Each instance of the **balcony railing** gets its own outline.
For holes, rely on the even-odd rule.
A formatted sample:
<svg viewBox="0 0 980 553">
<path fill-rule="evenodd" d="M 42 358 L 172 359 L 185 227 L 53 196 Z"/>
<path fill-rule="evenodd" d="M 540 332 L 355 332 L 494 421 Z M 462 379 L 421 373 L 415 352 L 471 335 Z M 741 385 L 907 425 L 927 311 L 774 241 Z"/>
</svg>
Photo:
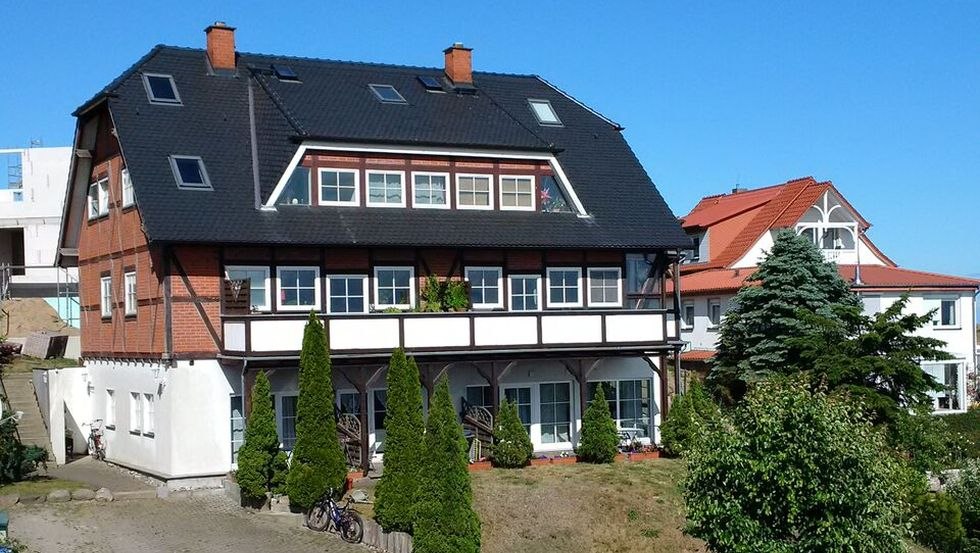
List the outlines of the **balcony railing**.
<svg viewBox="0 0 980 553">
<path fill-rule="evenodd" d="M 568 311 L 512 312 L 490 311 L 486 312 L 331 314 L 322 315 L 328 334 L 332 356 L 345 357 L 389 355 L 394 348 L 401 347 L 413 353 L 445 354 L 500 352 L 567 351 L 572 350 L 649 351 L 666 348 L 669 341 L 677 340 L 672 313 L 664 309 L 628 310 L 583 310 Z M 225 355 L 232 356 L 269 357 L 298 355 L 308 314 L 228 314 L 221 316 Z"/>
</svg>

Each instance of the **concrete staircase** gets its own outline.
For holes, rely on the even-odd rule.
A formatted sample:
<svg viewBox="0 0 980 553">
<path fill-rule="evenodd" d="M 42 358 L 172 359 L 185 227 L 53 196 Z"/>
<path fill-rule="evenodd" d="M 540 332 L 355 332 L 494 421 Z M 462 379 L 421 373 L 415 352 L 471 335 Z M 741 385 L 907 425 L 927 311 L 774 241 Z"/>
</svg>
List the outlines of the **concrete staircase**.
<svg viewBox="0 0 980 553">
<path fill-rule="evenodd" d="M 7 402 L 11 411 L 22 411 L 24 414 L 17 427 L 21 441 L 26 445 L 36 445 L 48 451 L 50 459 L 52 448 L 49 433 L 41 414 L 30 372 L 5 372 L 2 376 L 2 383 L 7 396 Z M 5 412 L 5 416 L 10 414 Z"/>
</svg>

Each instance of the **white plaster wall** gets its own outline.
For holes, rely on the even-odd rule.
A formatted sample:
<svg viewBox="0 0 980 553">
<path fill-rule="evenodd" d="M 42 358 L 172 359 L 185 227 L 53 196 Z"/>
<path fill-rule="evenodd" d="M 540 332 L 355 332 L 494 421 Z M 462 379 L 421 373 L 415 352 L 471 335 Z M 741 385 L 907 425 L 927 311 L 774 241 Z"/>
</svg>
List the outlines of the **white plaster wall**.
<svg viewBox="0 0 980 553">
<path fill-rule="evenodd" d="M 755 268 L 766 253 L 772 249 L 774 242 L 772 231 L 767 231 L 753 244 L 746 254 L 732 265 L 732 268 Z"/>
<path fill-rule="evenodd" d="M 92 419 L 92 403 L 88 385 L 89 380 L 87 367 L 73 367 L 43 371 L 41 377 L 46 383 L 48 412 L 44 414 L 48 425 L 53 457 L 58 465 L 66 463 L 65 436 L 70 433 L 73 438 L 74 453 L 85 453 Z M 39 395 L 43 391 L 38 389 Z"/>
<path fill-rule="evenodd" d="M 721 301 L 722 320 L 731 307 L 731 301 L 734 295 L 713 295 L 697 296 L 685 294 L 682 298 L 682 302 L 694 301 L 695 313 L 694 324 L 691 328 L 681 326 L 681 339 L 690 343 L 689 349 L 702 350 L 710 350 L 715 349 L 719 334 L 720 327 L 713 327 L 710 321 L 708 309 L 709 301 L 716 299 Z"/>
</svg>

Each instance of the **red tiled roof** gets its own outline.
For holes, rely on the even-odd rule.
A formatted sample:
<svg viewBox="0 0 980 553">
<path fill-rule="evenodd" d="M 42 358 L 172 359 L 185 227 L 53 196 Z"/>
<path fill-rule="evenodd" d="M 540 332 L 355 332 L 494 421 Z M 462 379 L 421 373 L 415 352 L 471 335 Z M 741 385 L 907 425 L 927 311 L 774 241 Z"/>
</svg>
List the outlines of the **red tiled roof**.
<svg viewBox="0 0 980 553">
<path fill-rule="evenodd" d="M 683 294 L 705 294 L 713 292 L 734 292 L 741 288 L 747 278 L 755 272 L 754 268 L 747 269 L 712 269 L 681 275 L 681 289 Z M 667 281 L 668 294 L 673 292 L 672 281 Z"/>
<path fill-rule="evenodd" d="M 680 357 L 682 361 L 706 361 L 714 357 L 716 353 L 714 350 L 691 350 L 682 352 Z"/>
<path fill-rule="evenodd" d="M 703 198 L 682 221 L 684 228 L 705 228 L 743 212 L 762 205 L 778 195 L 781 184 L 769 187 L 729 194 L 710 196 Z"/>
</svg>

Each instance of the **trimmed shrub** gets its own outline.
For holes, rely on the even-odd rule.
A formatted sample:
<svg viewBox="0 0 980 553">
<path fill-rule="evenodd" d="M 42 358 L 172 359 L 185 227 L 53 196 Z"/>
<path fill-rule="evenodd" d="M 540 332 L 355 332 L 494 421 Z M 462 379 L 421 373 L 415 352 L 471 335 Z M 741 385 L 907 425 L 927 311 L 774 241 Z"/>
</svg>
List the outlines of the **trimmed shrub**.
<svg viewBox="0 0 980 553">
<path fill-rule="evenodd" d="M 324 327 L 313 311 L 305 327 L 300 361 L 299 388 L 296 418 L 296 441 L 287 481 L 287 489 L 291 506 L 306 511 L 330 489 L 338 494 L 342 492 L 346 477 L 346 460 L 337 433 L 334 409 L 334 396 L 330 356 Z"/>
<path fill-rule="evenodd" d="M 933 549 L 938 553 L 959 553 L 966 536 L 962 523 L 960 509 L 956 502 L 946 494 L 941 492 L 920 495 L 915 502 L 915 516 L 912 529 L 915 540 L 919 543 Z"/>
<path fill-rule="evenodd" d="M 491 458 L 492 466 L 506 468 L 520 468 L 528 465 L 533 454 L 533 446 L 528 433 L 520 419 L 517 404 L 505 399 L 500 406 L 494 433 L 495 442 Z"/>
<path fill-rule="evenodd" d="M 581 440 L 576 452 L 580 461 L 591 463 L 612 463 L 618 450 L 619 436 L 616 424 L 611 415 L 602 387 L 598 386 L 593 398 L 589 403 L 583 416 Z"/>
<path fill-rule="evenodd" d="M 383 475 L 376 489 L 375 512 L 377 520 L 386 531 L 411 532 L 412 528 L 414 505 L 422 456 L 422 437 L 425 428 L 423 419 L 422 398 L 419 371 L 414 359 L 407 359 L 402 349 L 396 349 L 391 357 L 387 374 L 387 401 L 385 423 L 385 446 Z"/>
<path fill-rule="evenodd" d="M 422 294 L 421 310 L 427 312 L 439 312 L 444 310 L 443 303 L 443 295 L 444 297 L 443 287 L 436 276 L 430 275 L 425 278 L 425 283 Z"/>
<path fill-rule="evenodd" d="M 661 440 L 666 453 L 673 455 L 684 455 L 690 448 L 695 440 L 703 435 L 706 424 L 718 417 L 719 409 L 701 382 L 695 379 L 689 385 L 687 391 L 676 398 L 672 404 L 666 420 L 661 427 Z"/>
<path fill-rule="evenodd" d="M 17 439 L 17 423 L 12 418 L 0 425 L 0 486 L 22 480 L 40 466 L 44 466 L 47 458 L 47 453 L 45 449 L 32 445 L 25 445 Z"/>
<path fill-rule="evenodd" d="M 908 459 L 911 466 L 921 473 L 930 472 L 937 472 L 957 466 L 962 459 L 965 448 L 965 439 L 960 435 L 950 430 L 945 417 L 936 416 L 927 409 L 919 409 L 914 412 L 900 411 L 894 416 L 894 423 L 890 428 L 890 440 L 894 448 Z"/>
<path fill-rule="evenodd" d="M 965 464 L 957 477 L 946 487 L 946 492 L 957 504 L 961 511 L 963 525 L 969 538 L 980 541 L 980 461 L 973 460 Z"/>
<path fill-rule="evenodd" d="M 241 489 L 242 504 L 251 505 L 262 504 L 266 498 L 266 493 L 279 491 L 284 481 L 287 468 L 285 454 L 280 451 L 270 384 L 265 372 L 259 371 L 251 391 L 251 411 L 245 428 L 244 441 L 238 452 L 238 470 L 235 477 Z"/>
<path fill-rule="evenodd" d="M 688 533 L 707 542 L 708 549 L 716 553 L 820 551 L 869 551 L 897 553 L 906 551 L 903 496 L 904 466 L 893 457 L 880 431 L 871 426 L 851 401 L 810 390 L 810 383 L 798 378 L 791 381 L 779 379 L 754 385 L 737 408 L 706 428 L 704 438 L 695 442 L 687 456 L 689 474 L 684 483 L 684 495 L 687 508 Z"/>
<path fill-rule="evenodd" d="M 480 521 L 472 506 L 473 497 L 468 466 L 466 442 L 449 393 L 448 380 L 444 375 L 436 385 L 432 400 L 424 438 L 424 448 L 422 468 L 419 474 L 418 491 L 414 524 L 413 550 L 417 553 L 478 553 L 480 549 L 481 532 Z"/>
</svg>

